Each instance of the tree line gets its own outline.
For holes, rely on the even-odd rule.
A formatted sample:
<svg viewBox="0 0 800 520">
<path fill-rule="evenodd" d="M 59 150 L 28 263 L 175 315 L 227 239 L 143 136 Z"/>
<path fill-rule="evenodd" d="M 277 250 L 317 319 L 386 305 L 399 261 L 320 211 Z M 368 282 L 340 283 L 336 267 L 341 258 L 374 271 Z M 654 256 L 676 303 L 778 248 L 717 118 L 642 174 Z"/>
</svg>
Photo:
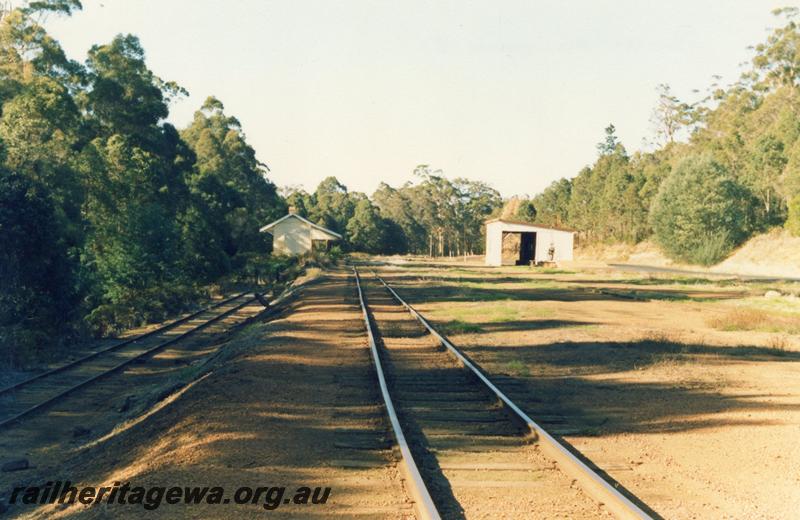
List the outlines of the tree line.
<svg viewBox="0 0 800 520">
<path fill-rule="evenodd" d="M 502 207 L 502 199 L 499 193 L 484 182 L 458 178 L 450 180 L 439 170 L 433 170 L 427 165 L 420 165 L 414 171 L 416 182 L 408 182 L 396 189 L 382 182 L 370 198 L 361 192 L 351 192 L 334 177 L 328 177 L 310 194 L 300 189 L 290 190 L 286 198 L 287 204 L 299 214 L 345 236 L 344 248 L 371 253 L 394 254 L 412 253 L 434 256 L 450 256 L 481 253 L 483 249 L 483 221 Z"/>
<path fill-rule="evenodd" d="M 80 336 L 105 334 L 178 313 L 198 298 L 209 285 L 239 273 L 283 265 L 283 260 L 270 259 L 271 241 L 259 228 L 285 214 L 289 205 L 308 218 L 345 236 L 341 249 L 374 253 L 419 253 L 440 256 L 481 252 L 482 221 L 503 204 L 499 194 L 485 183 L 449 178 L 425 165 L 416 168 L 416 182 L 393 188 L 383 183 L 371 197 L 348 189 L 332 176 L 322 181 L 314 193 L 287 189 L 285 198 L 268 178 L 268 168 L 258 160 L 237 119 L 226 113 L 222 101 L 209 96 L 186 128 L 179 129 L 167 122 L 170 102 L 188 93 L 176 83 L 159 78 L 148 68 L 140 41 L 134 35 L 118 35 L 110 43 L 93 45 L 82 64 L 69 58 L 41 24 L 46 15 L 68 16 L 82 7 L 79 0 L 38 0 L 0 12 L 0 314 L 0 341 L 7 361 L 35 359 Z"/>
<path fill-rule="evenodd" d="M 575 228 L 584 241 L 636 243 L 651 237 L 673 259 L 705 265 L 716 263 L 752 235 L 782 225 L 800 237 L 800 34 L 795 7 L 773 11 L 784 23 L 753 49 L 753 58 L 739 79 L 726 87 L 714 83 L 703 98 L 694 103 L 683 102 L 673 95 L 667 85 L 658 86 L 659 98 L 653 117 L 659 144 L 654 151 L 629 154 L 610 124 L 599 146 L 596 163 L 581 170 L 573 179 L 560 179 L 518 208 L 518 216 L 540 223 Z"/>
</svg>

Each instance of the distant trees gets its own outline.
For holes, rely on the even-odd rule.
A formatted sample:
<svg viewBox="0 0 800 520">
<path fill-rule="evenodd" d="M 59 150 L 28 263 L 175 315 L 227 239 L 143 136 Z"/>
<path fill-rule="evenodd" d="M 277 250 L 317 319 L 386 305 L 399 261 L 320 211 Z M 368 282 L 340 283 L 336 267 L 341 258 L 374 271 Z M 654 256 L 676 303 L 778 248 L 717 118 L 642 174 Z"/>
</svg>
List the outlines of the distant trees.
<svg viewBox="0 0 800 520">
<path fill-rule="evenodd" d="M 788 209 L 788 217 L 786 225 L 787 229 L 795 236 L 800 236 L 800 195 L 796 196 L 790 201 Z"/>
<path fill-rule="evenodd" d="M 420 181 L 416 184 L 408 183 L 397 190 L 382 184 L 372 197 L 384 215 L 398 224 L 405 234 L 409 252 L 437 256 L 479 253 L 483 251 L 483 221 L 502 206 L 502 200 L 498 192 L 485 183 L 458 178 L 452 181 L 443 176 L 441 171 L 432 169 L 427 165 L 420 165 L 415 170 L 415 175 Z"/>
<path fill-rule="evenodd" d="M 567 179 L 561 179 L 554 182 L 540 194 L 534 197 L 531 202 L 536 209 L 534 217 L 535 221 L 543 224 L 559 227 L 564 227 L 568 225 L 569 220 L 568 213 L 572 190 L 572 182 Z"/>
<path fill-rule="evenodd" d="M 346 227 L 347 237 L 350 245 L 356 250 L 371 253 L 381 253 L 386 247 L 386 226 L 378 211 L 368 199 L 362 199 L 356 205 L 353 216 L 348 222 Z"/>
<path fill-rule="evenodd" d="M 483 222 L 503 204 L 499 193 L 485 183 L 459 178 L 451 180 L 423 165 L 414 170 L 419 183 L 408 183 L 396 189 L 382 182 L 371 198 L 362 193 L 350 191 L 334 177 L 324 179 L 312 195 L 298 189 L 287 195 L 286 202 L 300 214 L 323 226 L 343 234 L 345 238 L 344 247 L 351 250 L 385 254 L 410 253 L 437 255 L 456 255 L 481 252 L 483 247 Z"/>
<path fill-rule="evenodd" d="M 677 97 L 672 94 L 670 86 L 666 82 L 657 86 L 658 100 L 653 112 L 651 120 L 655 126 L 656 134 L 660 140 L 662 145 L 673 143 L 675 142 L 680 132 L 688 127 L 694 121 L 694 113 L 692 107 L 688 104 L 679 100 Z"/>
<path fill-rule="evenodd" d="M 519 220 L 525 222 L 535 222 L 538 212 L 534 201 L 527 199 L 519 201 L 515 214 L 515 217 Z"/>
</svg>

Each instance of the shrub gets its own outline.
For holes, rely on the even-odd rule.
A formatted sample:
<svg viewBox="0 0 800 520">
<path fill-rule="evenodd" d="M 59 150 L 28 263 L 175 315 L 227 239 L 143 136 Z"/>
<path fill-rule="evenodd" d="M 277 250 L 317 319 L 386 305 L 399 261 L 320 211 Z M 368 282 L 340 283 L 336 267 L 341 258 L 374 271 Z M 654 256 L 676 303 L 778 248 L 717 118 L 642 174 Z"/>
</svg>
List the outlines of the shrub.
<svg viewBox="0 0 800 520">
<path fill-rule="evenodd" d="M 705 265 L 719 262 L 735 247 L 744 241 L 752 233 L 755 203 L 753 195 L 744 187 L 733 180 L 725 168 L 708 154 L 687 157 L 679 163 L 662 185 L 652 207 L 650 216 L 655 239 L 667 255 L 676 260 Z"/>
</svg>

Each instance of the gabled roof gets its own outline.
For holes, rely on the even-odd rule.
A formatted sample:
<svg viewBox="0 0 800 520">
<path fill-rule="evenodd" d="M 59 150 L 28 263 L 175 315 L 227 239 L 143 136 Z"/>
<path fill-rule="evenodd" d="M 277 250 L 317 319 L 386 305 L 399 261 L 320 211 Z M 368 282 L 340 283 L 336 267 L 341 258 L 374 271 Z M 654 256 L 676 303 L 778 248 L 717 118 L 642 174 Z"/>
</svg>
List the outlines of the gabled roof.
<svg viewBox="0 0 800 520">
<path fill-rule="evenodd" d="M 500 222 L 508 224 L 521 225 L 531 227 L 539 228 L 548 229 L 565 232 L 576 233 L 576 231 L 572 229 L 540 224 L 507 219 L 500 218 L 496 218 L 485 221 L 485 224 L 488 224 L 496 222 Z"/>
<path fill-rule="evenodd" d="M 318 225 L 295 213 L 290 213 L 277 220 L 260 228 L 260 232 L 267 232 L 271 233 L 271 229 L 281 222 L 291 217 L 296 218 L 312 227 L 337 239 L 342 239 L 341 235 L 333 231 Z"/>
</svg>

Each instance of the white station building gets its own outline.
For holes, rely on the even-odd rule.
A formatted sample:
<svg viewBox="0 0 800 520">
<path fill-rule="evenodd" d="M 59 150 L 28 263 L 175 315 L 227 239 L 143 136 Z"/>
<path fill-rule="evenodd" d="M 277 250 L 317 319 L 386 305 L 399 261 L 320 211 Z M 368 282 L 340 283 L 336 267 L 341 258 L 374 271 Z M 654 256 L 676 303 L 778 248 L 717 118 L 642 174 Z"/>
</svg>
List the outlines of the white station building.
<svg viewBox="0 0 800 520">
<path fill-rule="evenodd" d="M 273 234 L 273 253 L 296 256 L 304 254 L 316 249 L 327 249 L 332 241 L 341 240 L 342 235 L 318 225 L 295 213 L 291 212 L 283 217 L 261 228 L 260 231 Z"/>
<path fill-rule="evenodd" d="M 528 265 L 549 262 L 569 261 L 573 260 L 574 231 L 542 225 L 503 219 L 494 219 L 486 222 L 486 236 L 485 263 L 489 266 L 518 265 Z"/>
</svg>

